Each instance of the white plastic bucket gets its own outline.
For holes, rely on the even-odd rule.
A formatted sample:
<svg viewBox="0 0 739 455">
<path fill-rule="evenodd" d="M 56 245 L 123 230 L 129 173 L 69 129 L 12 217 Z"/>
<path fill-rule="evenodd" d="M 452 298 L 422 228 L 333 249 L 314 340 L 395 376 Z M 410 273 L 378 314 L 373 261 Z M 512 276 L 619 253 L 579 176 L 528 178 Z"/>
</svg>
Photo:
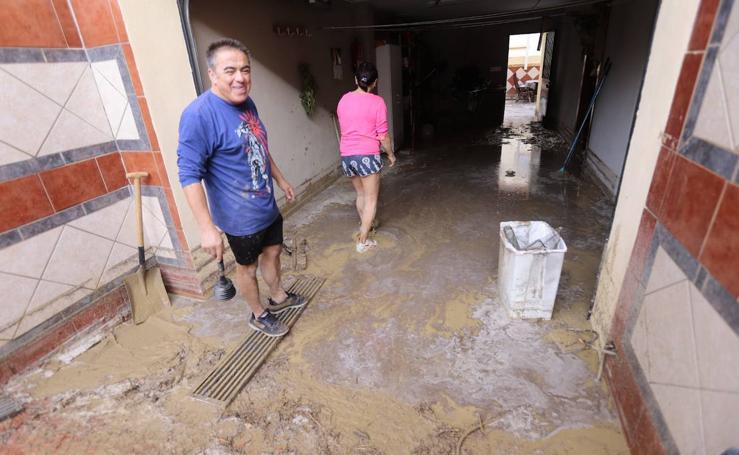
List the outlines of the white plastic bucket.
<svg viewBox="0 0 739 455">
<path fill-rule="evenodd" d="M 550 320 L 552 313 L 565 253 L 567 249 L 564 241 L 554 229 L 543 221 L 511 221 L 500 223 L 500 241 L 498 271 L 498 287 L 500 297 L 508 312 L 510 317 L 526 319 L 534 318 Z"/>
</svg>

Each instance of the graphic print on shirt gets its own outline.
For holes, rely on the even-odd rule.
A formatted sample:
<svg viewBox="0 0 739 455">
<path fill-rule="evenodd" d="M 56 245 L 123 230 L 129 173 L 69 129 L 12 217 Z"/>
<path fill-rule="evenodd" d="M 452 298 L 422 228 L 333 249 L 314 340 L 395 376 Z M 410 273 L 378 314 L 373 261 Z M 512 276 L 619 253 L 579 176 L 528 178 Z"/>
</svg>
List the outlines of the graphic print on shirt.
<svg viewBox="0 0 739 455">
<path fill-rule="evenodd" d="M 251 172 L 251 187 L 246 190 L 253 195 L 263 197 L 268 196 L 271 192 L 267 170 L 268 162 L 267 139 L 266 132 L 257 116 L 251 110 L 247 110 L 240 115 L 242 121 L 236 130 L 236 134 L 241 138 L 244 144 L 243 149 L 248 161 Z"/>
</svg>

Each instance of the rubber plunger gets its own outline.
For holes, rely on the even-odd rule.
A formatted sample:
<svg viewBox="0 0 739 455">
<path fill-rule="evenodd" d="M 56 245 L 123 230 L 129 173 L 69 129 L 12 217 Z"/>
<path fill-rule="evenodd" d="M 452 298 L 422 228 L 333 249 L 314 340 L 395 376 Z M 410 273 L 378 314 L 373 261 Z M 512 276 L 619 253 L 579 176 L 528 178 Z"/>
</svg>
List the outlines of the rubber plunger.
<svg viewBox="0 0 739 455">
<path fill-rule="evenodd" d="M 231 280 L 225 276 L 225 269 L 224 264 L 222 258 L 218 264 L 220 276 L 217 282 L 214 287 L 214 298 L 220 301 L 224 301 L 232 299 L 236 295 L 236 290 Z"/>
</svg>

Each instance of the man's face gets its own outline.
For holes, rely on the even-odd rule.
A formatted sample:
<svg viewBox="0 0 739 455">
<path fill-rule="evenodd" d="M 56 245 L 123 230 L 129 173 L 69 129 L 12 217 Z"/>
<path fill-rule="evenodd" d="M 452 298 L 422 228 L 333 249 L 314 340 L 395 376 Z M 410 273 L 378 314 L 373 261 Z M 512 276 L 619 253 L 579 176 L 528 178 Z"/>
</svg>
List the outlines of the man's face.
<svg viewBox="0 0 739 455">
<path fill-rule="evenodd" d="M 213 67 L 208 69 L 208 73 L 212 85 L 211 90 L 218 96 L 228 102 L 235 105 L 243 103 L 248 98 L 251 87 L 251 71 L 249 58 L 246 54 L 236 49 L 226 47 L 218 50 L 214 57 L 214 63 Z"/>
</svg>

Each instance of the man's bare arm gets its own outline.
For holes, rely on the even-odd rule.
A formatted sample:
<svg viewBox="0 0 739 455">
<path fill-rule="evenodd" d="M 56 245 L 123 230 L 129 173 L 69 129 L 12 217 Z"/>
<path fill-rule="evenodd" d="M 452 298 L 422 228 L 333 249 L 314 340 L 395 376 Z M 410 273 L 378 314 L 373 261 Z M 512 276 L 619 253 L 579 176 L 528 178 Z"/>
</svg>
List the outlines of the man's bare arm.
<svg viewBox="0 0 739 455">
<path fill-rule="evenodd" d="M 211 217 L 207 203 L 205 192 L 201 183 L 193 183 L 183 188 L 186 198 L 200 228 L 201 248 L 213 256 L 218 260 L 222 259 L 223 249 L 223 242 L 220 232 L 214 224 Z"/>
</svg>

